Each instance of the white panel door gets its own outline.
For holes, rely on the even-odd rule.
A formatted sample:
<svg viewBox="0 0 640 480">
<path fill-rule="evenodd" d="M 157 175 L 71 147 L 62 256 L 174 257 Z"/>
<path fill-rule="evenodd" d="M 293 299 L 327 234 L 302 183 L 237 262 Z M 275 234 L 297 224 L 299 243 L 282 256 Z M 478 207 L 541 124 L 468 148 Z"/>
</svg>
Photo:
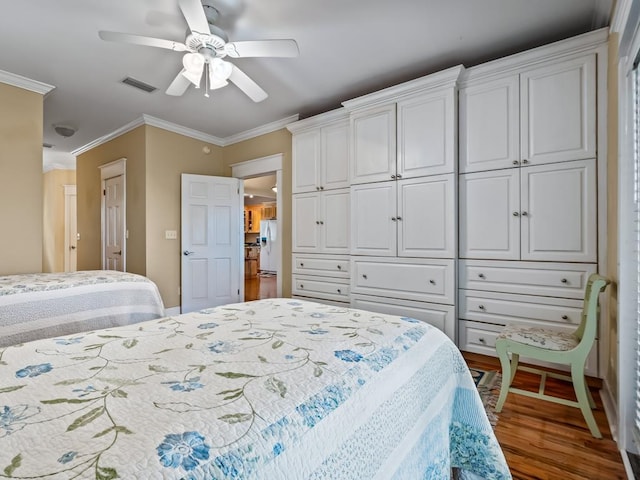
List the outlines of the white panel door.
<svg viewBox="0 0 640 480">
<path fill-rule="evenodd" d="M 523 168 L 521 172 L 521 195 L 522 259 L 576 262 L 597 262 L 596 169 L 596 159 L 586 160 Z"/>
<path fill-rule="evenodd" d="M 397 169 L 398 178 L 412 178 L 453 172 L 455 168 L 455 127 L 454 94 L 451 88 L 444 92 L 426 94 L 401 101 L 397 105 L 397 136 L 398 140 Z"/>
<path fill-rule="evenodd" d="M 521 158 L 532 164 L 552 163 L 560 161 L 592 158 L 596 156 L 596 90 L 595 53 L 587 56 L 542 67 L 521 74 Z"/>
<path fill-rule="evenodd" d="M 349 124 L 347 119 L 336 124 L 322 128 L 321 133 L 321 141 L 320 186 L 322 190 L 342 188 L 348 188 L 350 184 L 349 140 Z"/>
<path fill-rule="evenodd" d="M 297 193 L 309 192 L 318 190 L 320 186 L 319 170 L 320 156 L 320 133 L 317 129 L 312 131 L 306 132 L 294 135 L 292 139 L 292 153 L 293 157 L 292 170 L 293 179 L 292 192 Z"/>
<path fill-rule="evenodd" d="M 397 233 L 396 194 L 397 189 L 396 182 L 381 182 L 383 183 L 355 185 L 351 187 L 351 255 L 397 256 Z"/>
<path fill-rule="evenodd" d="M 518 74 L 477 85 L 470 86 L 460 90 L 459 95 L 460 123 L 459 140 L 460 173 L 508 168 L 519 164 L 519 79 Z"/>
<path fill-rule="evenodd" d="M 520 206 L 519 168 L 459 175 L 460 203 L 460 246 L 459 253 L 461 258 L 495 259 L 516 260 L 520 259 Z"/>
<path fill-rule="evenodd" d="M 320 193 L 321 207 L 321 222 L 319 226 L 321 253 L 348 254 L 350 250 L 349 236 L 350 218 L 350 189 L 339 189 Z"/>
<path fill-rule="evenodd" d="M 398 231 L 398 256 L 417 257 L 454 258 L 456 245 L 455 233 L 456 211 L 455 176 L 451 174 L 432 176 L 416 179 L 402 180 L 397 182 L 398 194 L 398 213 L 397 217 Z"/>
<path fill-rule="evenodd" d="M 104 236 L 104 254 L 105 256 L 103 264 L 105 269 L 110 270 L 125 271 L 125 187 L 123 174 L 118 176 L 106 179 L 104 183 L 105 187 L 104 192 L 105 199 L 104 206 L 105 229 Z"/>
<path fill-rule="evenodd" d="M 352 147 L 352 170 L 351 183 L 355 184 L 390 180 L 396 177 L 396 105 L 393 104 L 351 114 Z"/>
<path fill-rule="evenodd" d="M 319 243 L 320 213 L 320 193 L 306 193 L 292 196 L 292 251 L 295 252 L 319 253 L 320 249 Z"/>
<path fill-rule="evenodd" d="M 182 313 L 209 307 L 241 301 L 243 297 L 243 261 L 242 180 L 228 177 L 216 177 L 200 175 L 182 174 L 182 221 L 181 230 L 182 238 L 182 270 L 181 309 Z"/>
</svg>

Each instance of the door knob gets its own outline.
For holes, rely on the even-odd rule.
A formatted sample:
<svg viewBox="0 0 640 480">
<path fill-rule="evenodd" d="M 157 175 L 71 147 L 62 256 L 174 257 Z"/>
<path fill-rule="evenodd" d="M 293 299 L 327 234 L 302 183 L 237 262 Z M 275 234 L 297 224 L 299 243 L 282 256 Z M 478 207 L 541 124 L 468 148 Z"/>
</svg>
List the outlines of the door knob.
<svg viewBox="0 0 640 480">
<path fill-rule="evenodd" d="M 121 250 L 117 252 L 114 252 L 115 255 L 122 255 L 122 251 Z"/>
<path fill-rule="evenodd" d="M 76 249 L 76 247 L 77 246 L 73 245 L 71 246 L 70 247 L 71 251 L 72 250 Z"/>
<path fill-rule="evenodd" d="M 183 253 L 186 257 L 187 256 L 194 254 L 196 252 L 185 250 L 184 249 Z"/>
</svg>

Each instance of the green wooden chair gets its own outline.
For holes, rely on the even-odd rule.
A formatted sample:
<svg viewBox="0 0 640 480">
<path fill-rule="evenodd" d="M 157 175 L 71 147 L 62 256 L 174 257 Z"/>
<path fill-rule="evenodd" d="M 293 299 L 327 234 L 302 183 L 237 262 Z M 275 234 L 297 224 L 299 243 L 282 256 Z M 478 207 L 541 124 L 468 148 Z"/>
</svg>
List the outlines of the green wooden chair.
<svg viewBox="0 0 640 480">
<path fill-rule="evenodd" d="M 584 368 L 587 357 L 595 341 L 598 321 L 598 295 L 609 284 L 609 280 L 597 274 L 593 274 L 589 277 L 586 287 L 581 322 L 577 329 L 571 333 L 557 329 L 547 328 L 536 328 L 517 326 L 506 327 L 498 337 L 495 346 L 502 368 L 503 379 L 500 394 L 496 406 L 496 412 L 500 412 L 509 392 L 545 400 L 574 407 L 580 408 L 592 435 L 597 438 L 602 438 L 591 410 L 595 404 L 585 381 Z M 577 401 L 567 400 L 543 393 L 547 376 L 573 382 Z M 538 393 L 511 387 L 517 368 L 542 375 Z M 537 368 L 518 366 L 520 356 L 561 364 L 570 365 L 571 376 L 558 374 Z M 508 358 L 511 353 L 511 362 Z"/>
</svg>

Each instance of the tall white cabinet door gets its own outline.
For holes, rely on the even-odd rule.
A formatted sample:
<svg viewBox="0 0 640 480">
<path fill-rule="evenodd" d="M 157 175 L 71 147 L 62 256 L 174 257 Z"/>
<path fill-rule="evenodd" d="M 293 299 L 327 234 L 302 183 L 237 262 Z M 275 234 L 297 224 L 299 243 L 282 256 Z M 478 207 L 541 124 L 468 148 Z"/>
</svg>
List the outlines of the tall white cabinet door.
<svg viewBox="0 0 640 480">
<path fill-rule="evenodd" d="M 349 126 L 348 119 L 337 124 L 322 128 L 321 133 L 321 151 L 320 174 L 320 186 L 322 190 L 342 188 L 348 188 L 350 184 L 349 151 Z"/>
<path fill-rule="evenodd" d="M 396 104 L 382 106 L 351 114 L 352 150 L 352 172 L 351 183 L 355 184 L 389 180 L 396 176 Z"/>
<path fill-rule="evenodd" d="M 292 242 L 292 252 L 317 252 L 319 247 L 320 206 L 319 193 L 310 193 L 306 194 L 292 195 L 292 219 L 293 223 Z"/>
<path fill-rule="evenodd" d="M 396 218 L 396 182 L 383 182 L 381 183 L 357 185 L 351 187 L 351 255 L 396 256 L 397 245 Z"/>
<path fill-rule="evenodd" d="M 293 159 L 292 172 L 293 178 L 292 193 L 300 193 L 317 191 L 321 183 L 318 176 L 319 172 L 320 154 L 320 132 L 316 130 L 294 135 L 292 139 Z"/>
<path fill-rule="evenodd" d="M 322 218 L 320 226 L 320 242 L 322 253 L 348 254 L 350 250 L 349 236 L 350 202 L 350 193 L 349 189 L 342 189 L 323 192 L 320 197 L 321 203 Z"/>
<path fill-rule="evenodd" d="M 454 173 L 415 179 L 397 181 L 398 189 L 398 256 L 413 257 L 454 258 L 456 243 L 455 238 L 456 210 Z"/>
<path fill-rule="evenodd" d="M 524 168 L 521 171 L 521 184 L 522 260 L 542 260 L 576 262 L 597 262 L 596 171 L 596 159 Z"/>
<path fill-rule="evenodd" d="M 462 88 L 459 93 L 460 126 L 459 141 L 460 173 L 509 168 L 519 164 L 519 85 L 518 74 L 477 85 Z"/>
<path fill-rule="evenodd" d="M 534 165 L 569 160 L 592 158 L 596 156 L 596 63 L 595 54 L 527 71 L 520 76 L 521 88 L 521 158 Z"/>
<path fill-rule="evenodd" d="M 460 242 L 459 253 L 461 258 L 495 259 L 516 260 L 520 258 L 520 212 L 519 189 L 519 168 L 466 174 L 459 176 L 460 202 Z"/>
<path fill-rule="evenodd" d="M 398 178 L 412 178 L 430 175 L 449 173 L 455 171 L 455 124 L 456 120 L 454 95 L 453 88 L 446 91 L 425 94 L 397 102 L 397 137 L 398 141 L 397 164 L 397 172 Z"/>
</svg>

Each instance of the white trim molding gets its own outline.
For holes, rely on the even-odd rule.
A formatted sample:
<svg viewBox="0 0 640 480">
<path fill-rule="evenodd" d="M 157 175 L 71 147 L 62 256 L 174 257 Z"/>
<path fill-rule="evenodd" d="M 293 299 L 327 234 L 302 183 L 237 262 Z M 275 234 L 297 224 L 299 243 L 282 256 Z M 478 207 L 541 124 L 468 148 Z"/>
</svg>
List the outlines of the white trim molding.
<svg viewBox="0 0 640 480">
<path fill-rule="evenodd" d="M 228 146 L 237 143 L 276 131 L 286 127 L 289 124 L 298 120 L 299 116 L 300 115 L 296 114 L 285 118 L 236 134 L 226 137 L 220 141 L 222 141 L 221 146 Z"/>
<path fill-rule="evenodd" d="M 162 129 L 188 137 L 218 146 L 223 146 L 224 139 L 193 129 L 186 127 L 167 121 L 145 114 L 141 115 L 144 124 Z"/>
<path fill-rule="evenodd" d="M 86 152 L 103 144 L 128 132 L 133 130 L 138 127 L 144 124 L 144 120 L 143 117 L 140 117 L 117 129 L 112 132 L 100 137 L 89 143 L 72 151 L 71 154 L 77 156 Z"/>
<path fill-rule="evenodd" d="M 51 85 L 12 73 L 0 70 L 0 83 L 3 83 L 20 88 L 34 92 L 45 96 L 52 91 L 56 87 Z"/>
</svg>

